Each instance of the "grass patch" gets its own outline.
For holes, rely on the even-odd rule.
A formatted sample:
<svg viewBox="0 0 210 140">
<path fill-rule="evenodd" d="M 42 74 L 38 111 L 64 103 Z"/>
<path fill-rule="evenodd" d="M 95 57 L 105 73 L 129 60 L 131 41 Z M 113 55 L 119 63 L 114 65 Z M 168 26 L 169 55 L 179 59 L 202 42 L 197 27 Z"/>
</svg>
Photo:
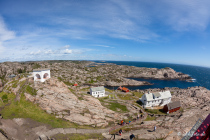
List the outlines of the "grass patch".
<svg viewBox="0 0 210 140">
<path fill-rule="evenodd" d="M 24 95 L 22 93 L 20 101 L 16 101 L 12 100 L 10 105 L 4 107 L 3 111 L 2 109 L 1 112 L 2 116 L 6 119 L 21 118 L 30 118 L 34 120 L 42 123 L 47 124 L 55 128 L 59 128 L 74 127 L 78 127 L 78 125 L 65 120 L 59 119 L 54 116 L 54 115 L 46 113 L 45 111 L 41 109 L 38 105 L 26 100 Z M 14 99 L 15 97 L 8 94 L 8 99 Z"/>
<path fill-rule="evenodd" d="M 16 88 L 19 81 L 18 80 L 14 80 L 10 83 L 12 83 L 12 87 L 15 88 Z"/>
<path fill-rule="evenodd" d="M 0 99 L 1 97 L 2 101 L 0 101 L 0 105 L 1 107 L 5 105 L 6 103 L 10 103 L 11 101 L 15 99 L 15 95 L 13 93 L 9 93 L 1 92 L 0 95 Z"/>
<path fill-rule="evenodd" d="M 105 88 L 105 91 L 112 93 L 114 91 L 106 88 Z"/>
<path fill-rule="evenodd" d="M 78 97 L 79 100 L 85 100 L 81 97 Z"/>
<path fill-rule="evenodd" d="M 116 98 L 115 94 L 109 94 L 108 97 L 112 99 L 116 99 Z"/>
<path fill-rule="evenodd" d="M 161 109 L 145 109 L 145 111 L 149 113 L 154 114 L 166 115 L 166 113 L 163 113 L 165 112 Z"/>
<path fill-rule="evenodd" d="M 32 95 L 37 95 L 37 90 L 33 89 L 31 86 L 27 85 L 26 88 L 26 92 Z"/>
<path fill-rule="evenodd" d="M 41 65 L 37 63 L 36 62 L 33 66 L 33 69 L 36 69 L 41 68 Z"/>
<path fill-rule="evenodd" d="M 95 82 L 92 78 L 89 82 L 91 84 L 95 83 L 96 81 Z"/>
<path fill-rule="evenodd" d="M 147 121 L 151 121 L 156 120 L 156 117 L 152 117 L 148 115 L 146 119 L 144 120 Z"/>
<path fill-rule="evenodd" d="M 133 96 L 129 94 L 117 94 L 118 97 L 122 100 L 133 100 Z"/>
<path fill-rule="evenodd" d="M 137 98 L 141 98 L 143 95 L 143 93 L 139 92 L 132 92 L 134 96 L 139 97 Z"/>
<path fill-rule="evenodd" d="M 122 105 L 118 103 L 108 103 L 111 104 L 107 106 L 110 110 L 117 111 L 119 109 L 122 111 L 126 112 L 127 111 L 128 111 L 126 106 L 124 105 Z"/>
<path fill-rule="evenodd" d="M 101 135 L 103 134 L 96 134 L 92 133 L 94 134 L 57 134 L 52 137 L 53 138 L 57 140 L 65 140 L 63 139 L 67 140 L 65 139 L 72 140 L 79 140 L 92 139 L 96 139 L 101 140 L 105 138 Z"/>
<path fill-rule="evenodd" d="M 5 94 L 1 97 L 3 102 L 4 103 L 8 103 L 8 98 L 7 94 Z"/>
</svg>

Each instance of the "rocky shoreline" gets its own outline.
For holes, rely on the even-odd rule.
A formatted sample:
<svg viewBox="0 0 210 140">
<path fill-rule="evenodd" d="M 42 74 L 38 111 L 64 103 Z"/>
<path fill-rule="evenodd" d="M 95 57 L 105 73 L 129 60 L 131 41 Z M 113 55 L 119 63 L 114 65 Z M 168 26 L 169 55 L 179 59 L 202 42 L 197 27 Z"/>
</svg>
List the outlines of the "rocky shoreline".
<svg viewBox="0 0 210 140">
<path fill-rule="evenodd" d="M 27 73 L 32 71 L 37 68 L 50 68 L 52 76 L 56 77 L 68 85 L 72 85 L 76 83 L 80 85 L 93 85 L 116 86 L 134 86 L 151 85 L 151 83 L 144 81 L 139 81 L 132 79 L 128 79 L 131 78 L 155 79 L 164 80 L 171 80 L 175 79 L 182 80 L 186 80 L 193 79 L 189 75 L 174 71 L 173 69 L 167 67 L 160 69 L 154 68 L 136 67 L 132 66 L 118 65 L 110 63 L 97 63 L 89 61 L 39 61 L 35 62 L 8 62 L 0 63 L 0 79 L 8 79 L 8 76 L 12 74 L 18 75 L 23 73 Z"/>
</svg>

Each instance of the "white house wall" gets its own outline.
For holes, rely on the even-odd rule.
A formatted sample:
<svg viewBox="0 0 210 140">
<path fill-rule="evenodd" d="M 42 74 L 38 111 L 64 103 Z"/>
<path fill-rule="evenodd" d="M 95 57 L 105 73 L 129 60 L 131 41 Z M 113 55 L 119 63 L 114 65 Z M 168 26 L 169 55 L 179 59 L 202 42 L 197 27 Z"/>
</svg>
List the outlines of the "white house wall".
<svg viewBox="0 0 210 140">
<path fill-rule="evenodd" d="M 97 97 L 104 97 L 105 95 L 105 90 L 101 91 L 97 91 L 93 92 L 92 91 L 91 89 L 90 93 L 92 96 Z"/>
<path fill-rule="evenodd" d="M 148 107 L 159 106 L 163 106 L 171 102 L 171 97 L 167 98 L 162 98 L 164 99 L 160 98 L 156 98 L 152 100 L 148 101 L 147 100 L 145 93 L 142 97 L 141 99 L 140 97 L 141 102 L 142 102 L 144 107 Z"/>
<path fill-rule="evenodd" d="M 46 79 L 48 79 L 51 78 L 50 71 L 51 70 L 47 70 L 43 71 L 35 71 L 33 72 L 34 80 L 35 81 L 45 82 L 43 81 L 47 80 L 45 79 L 44 78 L 44 74 L 48 73 L 46 74 L 48 74 L 48 78 Z M 41 79 L 37 79 L 36 74 L 39 74 Z"/>
</svg>

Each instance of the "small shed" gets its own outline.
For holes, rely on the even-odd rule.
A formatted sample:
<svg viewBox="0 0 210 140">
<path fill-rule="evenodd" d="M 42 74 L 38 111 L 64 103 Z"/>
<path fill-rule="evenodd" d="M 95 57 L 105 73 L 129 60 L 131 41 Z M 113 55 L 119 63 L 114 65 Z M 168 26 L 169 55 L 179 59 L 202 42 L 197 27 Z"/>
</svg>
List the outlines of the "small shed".
<svg viewBox="0 0 210 140">
<path fill-rule="evenodd" d="M 169 103 L 164 106 L 163 110 L 166 112 L 171 113 L 176 111 L 180 109 L 181 105 L 181 102 L 179 101 L 174 101 L 176 102 Z"/>
<path fill-rule="evenodd" d="M 129 89 L 125 87 L 123 87 L 122 90 L 124 92 L 129 92 Z"/>
<path fill-rule="evenodd" d="M 74 86 L 78 86 L 78 84 L 74 84 Z"/>
<path fill-rule="evenodd" d="M 119 86 L 117 90 L 122 90 L 122 89 L 121 85 L 120 88 Z"/>
</svg>

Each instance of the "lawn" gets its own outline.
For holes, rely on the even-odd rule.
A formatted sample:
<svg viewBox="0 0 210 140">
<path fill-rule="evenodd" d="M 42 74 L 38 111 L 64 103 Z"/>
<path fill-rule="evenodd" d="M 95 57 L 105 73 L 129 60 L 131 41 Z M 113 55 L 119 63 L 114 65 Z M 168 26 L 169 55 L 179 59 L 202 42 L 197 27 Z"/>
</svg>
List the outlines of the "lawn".
<svg viewBox="0 0 210 140">
<path fill-rule="evenodd" d="M 26 100 L 24 95 L 22 93 L 20 100 L 21 101 L 15 101 L 15 95 L 12 93 L 8 94 L 8 93 L 1 92 L 0 95 L 1 98 L 3 95 L 7 95 L 8 101 L 8 103 L 4 103 L 1 101 L 0 105 L 5 107 L 1 110 L 1 113 L 4 118 L 4 119 L 23 118 L 30 118 L 38 122 L 39 122 L 50 125 L 51 126 L 54 128 L 66 128 L 70 127 L 79 128 L 92 128 L 88 126 L 83 127 L 65 120 L 57 118 L 54 115 L 46 113 L 45 111 L 41 109 L 38 105 Z"/>
<path fill-rule="evenodd" d="M 117 111 L 117 109 L 121 109 L 120 110 L 125 112 L 128 111 L 126 106 L 124 105 L 122 105 L 118 103 L 114 102 L 110 102 L 109 104 L 111 104 L 107 106 L 110 110 Z"/>
<path fill-rule="evenodd" d="M 58 134 L 51 137 L 57 140 L 65 140 L 63 139 L 67 140 L 65 139 L 72 140 L 78 140 L 93 139 L 102 140 L 105 138 L 101 135 L 103 134 L 97 134 L 91 133 L 93 134 Z"/>
<path fill-rule="evenodd" d="M 162 109 L 145 109 L 145 111 L 149 113 L 154 114 L 166 115 L 166 113 L 164 113 Z"/>
<path fill-rule="evenodd" d="M 118 97 L 122 100 L 133 100 L 134 98 L 135 97 L 129 94 L 117 94 Z"/>
<path fill-rule="evenodd" d="M 152 121 L 156 119 L 156 117 L 150 117 L 149 114 L 145 120 L 146 121 Z"/>
</svg>

